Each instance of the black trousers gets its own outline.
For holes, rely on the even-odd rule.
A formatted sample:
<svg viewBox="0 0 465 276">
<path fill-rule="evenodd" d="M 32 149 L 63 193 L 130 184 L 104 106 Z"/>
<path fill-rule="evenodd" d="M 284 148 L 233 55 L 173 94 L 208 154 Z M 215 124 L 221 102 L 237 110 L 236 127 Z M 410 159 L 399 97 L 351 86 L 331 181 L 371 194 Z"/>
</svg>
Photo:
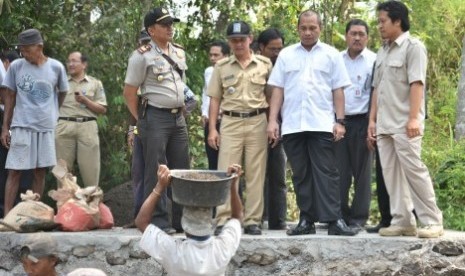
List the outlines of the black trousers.
<svg viewBox="0 0 465 276">
<path fill-rule="evenodd" d="M 154 188 L 157 182 L 157 170 L 159 164 L 166 164 L 171 169 L 189 169 L 190 165 L 188 143 L 188 134 L 185 119 L 181 112 L 174 114 L 158 109 L 151 107 L 147 107 L 144 117 L 139 116 L 138 126 L 139 134 L 142 144 L 142 149 L 145 162 L 144 179 L 144 201 L 150 194 Z M 169 219 L 167 207 L 167 198 L 171 196 L 171 189 L 168 189 L 166 193 L 163 193 L 156 207 L 152 221 L 158 227 L 162 229 L 170 226 L 178 230 L 182 229 L 181 225 L 182 207 L 172 201 L 171 207 L 172 217 Z"/>
<path fill-rule="evenodd" d="M 375 162 L 376 170 L 376 187 L 377 199 L 379 210 L 381 217 L 380 224 L 385 225 L 390 225 L 392 217 L 390 211 L 390 204 L 389 202 L 390 198 L 385 185 L 381 164 L 379 156 L 378 148 L 376 146 L 376 164 Z"/>
<path fill-rule="evenodd" d="M 293 174 L 292 178 L 297 201 L 300 211 L 300 219 L 304 219 L 315 222 L 328 222 L 335 221 L 341 218 L 339 179 L 339 175 L 335 160 L 333 134 L 328 132 L 300 132 L 302 133 L 288 134 L 283 136 L 284 148 L 292 169 Z"/>
<path fill-rule="evenodd" d="M 205 149 L 207 156 L 208 162 L 208 166 L 209 170 L 217 170 L 218 164 L 218 157 L 219 151 L 214 149 L 213 148 L 209 146 L 208 141 L 209 129 L 208 125 L 204 127 L 204 137 Z M 220 121 L 217 121 L 216 128 L 219 133 L 220 127 Z"/>
<path fill-rule="evenodd" d="M 268 220 L 268 225 L 269 229 L 279 229 L 286 225 L 287 206 L 286 166 L 286 156 L 284 150 L 283 143 L 279 142 L 273 149 L 270 145 L 268 149 L 267 166 L 265 178 L 264 205 L 264 220 Z"/>
<path fill-rule="evenodd" d="M 346 118 L 346 130 L 345 137 L 339 141 L 335 143 L 336 156 L 340 178 L 341 206 L 342 216 L 348 225 L 365 225 L 369 215 L 369 210 L 371 198 L 371 173 L 373 153 L 368 149 L 366 139 L 367 135 L 368 117 L 361 115 Z M 353 182 L 354 186 L 354 193 L 352 201 L 349 203 L 349 193 Z"/>
</svg>

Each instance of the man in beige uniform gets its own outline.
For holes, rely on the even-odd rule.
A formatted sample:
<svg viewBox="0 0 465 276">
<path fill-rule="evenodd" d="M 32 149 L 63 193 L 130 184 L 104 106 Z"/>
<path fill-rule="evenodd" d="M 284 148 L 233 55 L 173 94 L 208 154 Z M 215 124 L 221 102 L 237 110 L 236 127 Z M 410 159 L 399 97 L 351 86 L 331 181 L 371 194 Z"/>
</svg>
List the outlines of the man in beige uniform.
<svg viewBox="0 0 465 276">
<path fill-rule="evenodd" d="M 100 168 L 100 151 L 98 129 L 96 119 L 98 115 L 106 113 L 107 102 L 101 81 L 86 74 L 86 70 L 88 63 L 88 57 L 77 51 L 70 54 L 67 61 L 68 77 L 70 88 L 63 104 L 60 109 L 60 115 L 56 130 L 56 145 L 57 159 L 64 159 L 67 163 L 69 170 L 72 170 L 75 160 L 77 162 L 84 186 L 96 186 L 99 184 Z"/>
<path fill-rule="evenodd" d="M 246 195 L 244 227 L 244 233 L 254 235 L 260 235 L 261 231 L 259 227 L 263 211 L 263 189 L 266 165 L 267 147 L 267 136 L 266 131 L 267 121 L 265 112 L 268 106 L 265 94 L 265 85 L 273 64 L 268 58 L 253 54 L 250 49 L 253 39 L 249 25 L 242 21 L 237 21 L 230 24 L 227 29 L 228 42 L 234 54 L 230 57 L 218 61 L 214 69 L 208 88 L 208 94 L 211 98 L 209 112 L 209 132 L 208 142 L 211 147 L 219 150 L 218 170 L 226 170 L 231 163 L 241 164 L 244 156 L 245 163 Z M 230 201 L 217 208 L 217 230 L 214 234 L 219 234 L 223 225 L 231 215 Z M 224 111 L 220 129 L 221 137 L 216 129 L 216 123 L 220 107 Z"/>
<path fill-rule="evenodd" d="M 383 236 L 413 236 L 417 235 L 416 219 L 412 212 L 414 208 L 422 227 L 418 232 L 418 236 L 422 238 L 440 237 L 443 233 L 442 214 L 437 206 L 432 182 L 427 168 L 421 160 L 421 145 L 424 128 L 425 107 L 424 94 L 424 87 L 426 78 L 427 54 L 425 47 L 418 39 L 411 37 L 408 31 L 410 26 L 407 7 L 399 1 L 388 1 L 377 5 L 378 17 L 378 28 L 385 43 L 377 54 L 373 84 L 374 88 L 368 130 L 368 138 L 372 143 L 376 142 L 378 146 L 381 165 L 390 199 L 390 206 L 392 218 L 390 226 L 379 229 L 379 234 Z"/>
</svg>

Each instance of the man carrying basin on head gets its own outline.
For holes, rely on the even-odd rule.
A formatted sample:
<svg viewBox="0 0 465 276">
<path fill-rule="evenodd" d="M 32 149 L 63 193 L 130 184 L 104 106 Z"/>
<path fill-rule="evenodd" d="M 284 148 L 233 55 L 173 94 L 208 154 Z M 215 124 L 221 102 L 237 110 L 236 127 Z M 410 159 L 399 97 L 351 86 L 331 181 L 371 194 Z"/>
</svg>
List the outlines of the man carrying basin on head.
<svg viewBox="0 0 465 276">
<path fill-rule="evenodd" d="M 170 275 L 223 275 L 230 260 L 234 255 L 239 245 L 241 236 L 242 204 L 238 192 L 238 180 L 242 173 L 240 165 L 235 164 L 228 167 L 227 174 L 236 173 L 231 186 L 231 218 L 224 226 L 220 235 L 212 237 L 213 229 L 211 208 L 189 208 L 185 207 L 181 222 L 186 235 L 187 239 L 178 239 L 171 237 L 151 222 L 152 214 L 162 194 L 170 184 L 171 180 L 170 170 L 164 165 L 160 165 L 157 172 L 158 180 L 157 184 L 142 206 L 135 221 L 137 227 L 143 234 L 140 244 L 141 248 L 158 261 Z"/>
</svg>

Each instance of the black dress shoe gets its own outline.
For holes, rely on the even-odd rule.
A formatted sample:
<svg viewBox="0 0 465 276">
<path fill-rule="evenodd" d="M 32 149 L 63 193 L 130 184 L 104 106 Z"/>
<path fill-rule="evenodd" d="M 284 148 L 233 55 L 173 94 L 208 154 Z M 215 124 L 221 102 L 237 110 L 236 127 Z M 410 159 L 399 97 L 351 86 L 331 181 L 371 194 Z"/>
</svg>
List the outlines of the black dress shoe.
<svg viewBox="0 0 465 276">
<path fill-rule="evenodd" d="M 357 234 L 358 232 L 355 230 L 347 226 L 343 219 L 339 219 L 339 220 L 332 222 L 329 223 L 328 231 L 328 235 L 336 235 L 349 236 L 353 236 Z"/>
<path fill-rule="evenodd" d="M 290 236 L 296 235 L 315 234 L 316 234 L 315 224 L 306 220 L 300 220 L 297 226 L 293 228 L 286 231 L 286 234 Z"/>
<path fill-rule="evenodd" d="M 390 224 L 386 224 L 380 223 L 378 225 L 370 227 L 365 227 L 366 232 L 369 233 L 378 233 L 381 228 L 388 227 L 390 226 Z"/>
<path fill-rule="evenodd" d="M 223 226 L 224 225 L 220 225 L 216 227 L 214 231 L 214 235 L 217 236 L 222 232 Z"/>
<path fill-rule="evenodd" d="M 261 235 L 262 233 L 261 229 L 257 226 L 259 225 L 252 224 L 254 225 L 249 225 L 244 227 L 244 232 L 245 234 L 254 235 Z"/>
</svg>

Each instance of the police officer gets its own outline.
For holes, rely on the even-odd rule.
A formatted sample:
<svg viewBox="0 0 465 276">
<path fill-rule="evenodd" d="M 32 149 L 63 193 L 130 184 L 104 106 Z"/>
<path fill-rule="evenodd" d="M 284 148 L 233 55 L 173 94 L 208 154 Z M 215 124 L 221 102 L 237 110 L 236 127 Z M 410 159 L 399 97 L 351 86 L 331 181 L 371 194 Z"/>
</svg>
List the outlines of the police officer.
<svg viewBox="0 0 465 276">
<path fill-rule="evenodd" d="M 249 25 L 242 21 L 236 21 L 227 26 L 227 34 L 229 46 L 234 54 L 230 57 L 217 61 L 208 88 L 208 94 L 211 98 L 209 112 L 209 132 L 208 144 L 215 149 L 219 149 L 218 169 L 225 171 L 230 164 L 235 163 L 240 164 L 244 160 L 247 198 L 245 204 L 244 232 L 247 234 L 260 235 L 261 231 L 259 227 L 263 211 L 263 189 L 266 165 L 267 145 L 266 125 L 267 121 L 265 112 L 268 106 L 265 93 L 265 87 L 266 81 L 271 71 L 272 64 L 268 58 L 253 54 L 250 48 L 253 38 Z M 231 214 L 230 203 L 228 202 L 217 208 L 217 230 L 214 234 L 219 234 L 222 227 Z M 216 129 L 216 124 L 220 107 L 223 111 L 223 115 L 220 129 L 221 137 Z"/>
<path fill-rule="evenodd" d="M 66 63 L 69 75 L 68 80 L 70 87 L 64 102 L 60 109 L 60 116 L 57 124 L 55 137 L 56 145 L 57 158 L 66 160 L 69 171 L 71 171 L 75 161 L 77 161 L 84 186 L 96 186 L 99 184 L 100 168 L 100 146 L 96 119 L 98 115 L 106 113 L 106 108 L 107 104 L 104 89 L 101 81 L 93 77 L 86 74 L 86 70 L 88 63 L 88 57 L 77 51 L 69 54 L 68 59 Z"/>
<path fill-rule="evenodd" d="M 129 111 L 136 118 L 139 136 L 141 140 L 145 163 L 144 178 L 144 199 L 149 196 L 157 182 L 156 169 L 159 164 L 167 164 L 170 168 L 183 169 L 189 169 L 188 137 L 185 119 L 182 112 L 184 103 L 185 76 L 184 72 L 187 68 L 184 50 L 171 43 L 174 31 L 173 23 L 180 20 L 170 16 L 166 9 L 158 7 L 145 14 L 144 25 L 151 38 L 149 50 L 144 52 L 134 51 L 129 60 L 124 89 L 124 95 Z M 154 214 L 152 222 L 158 227 L 170 234 L 182 230 L 180 223 L 180 210 L 174 210 L 173 221 L 170 225 L 166 204 L 168 195 L 164 191 Z M 139 110 L 138 103 L 137 91 L 140 86 L 143 99 Z"/>
</svg>

